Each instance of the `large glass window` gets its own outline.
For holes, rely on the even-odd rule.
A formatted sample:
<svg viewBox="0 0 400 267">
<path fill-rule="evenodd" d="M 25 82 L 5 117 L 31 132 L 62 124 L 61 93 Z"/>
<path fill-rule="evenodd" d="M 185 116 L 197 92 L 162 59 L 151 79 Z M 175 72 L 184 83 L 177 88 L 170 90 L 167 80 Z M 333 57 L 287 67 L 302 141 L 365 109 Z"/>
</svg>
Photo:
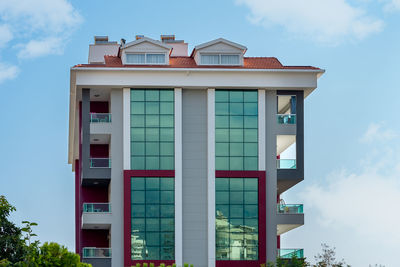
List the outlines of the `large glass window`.
<svg viewBox="0 0 400 267">
<path fill-rule="evenodd" d="M 258 170 L 258 92 L 255 90 L 216 90 L 215 95 L 215 138 L 216 170 Z"/>
<path fill-rule="evenodd" d="M 206 65 L 238 65 L 240 64 L 240 60 L 239 55 L 219 54 L 201 54 L 201 64 Z"/>
<path fill-rule="evenodd" d="M 174 216 L 175 218 L 174 201 L 174 178 L 158 177 L 131 177 L 131 260 L 174 260 L 175 235 Z"/>
<path fill-rule="evenodd" d="M 174 169 L 174 91 L 171 89 L 131 89 L 131 170 L 170 170 Z"/>
<path fill-rule="evenodd" d="M 216 260 L 258 260 L 258 249 L 259 245 L 258 238 L 258 178 L 216 178 L 216 256 Z"/>
<path fill-rule="evenodd" d="M 149 53 L 145 54 L 146 53 L 127 53 L 126 56 L 126 63 L 129 64 L 165 64 L 166 62 L 166 55 L 164 54 L 158 54 L 152 53 L 154 54 Z"/>
</svg>

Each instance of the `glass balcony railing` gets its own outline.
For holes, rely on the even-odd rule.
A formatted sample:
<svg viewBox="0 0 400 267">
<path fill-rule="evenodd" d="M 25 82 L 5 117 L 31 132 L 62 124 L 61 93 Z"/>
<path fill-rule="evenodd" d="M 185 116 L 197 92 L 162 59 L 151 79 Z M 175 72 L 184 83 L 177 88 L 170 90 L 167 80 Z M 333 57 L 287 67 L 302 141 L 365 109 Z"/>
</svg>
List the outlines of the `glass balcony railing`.
<svg viewBox="0 0 400 267">
<path fill-rule="evenodd" d="M 110 213 L 111 211 L 111 207 L 110 203 L 84 203 L 83 206 L 83 212 L 90 213 Z"/>
<path fill-rule="evenodd" d="M 111 121 L 111 114 L 109 113 L 90 113 L 90 122 L 93 123 L 110 123 Z"/>
<path fill-rule="evenodd" d="M 294 257 L 299 258 L 304 258 L 304 250 L 302 249 L 278 249 L 278 257 L 279 257 L 283 259 L 290 259 Z"/>
<path fill-rule="evenodd" d="M 277 204 L 277 209 L 278 213 L 293 214 L 302 214 L 303 212 L 303 204 Z"/>
<path fill-rule="evenodd" d="M 111 166 L 111 159 L 107 158 L 90 158 L 90 168 L 110 168 Z"/>
<path fill-rule="evenodd" d="M 277 123 L 280 124 L 296 124 L 296 114 L 277 114 Z"/>
<path fill-rule="evenodd" d="M 296 169 L 296 159 L 278 159 L 277 162 L 277 169 Z"/>
<path fill-rule="evenodd" d="M 83 258 L 111 258 L 111 249 L 109 248 L 100 248 L 90 247 L 87 247 L 83 248 Z"/>
</svg>

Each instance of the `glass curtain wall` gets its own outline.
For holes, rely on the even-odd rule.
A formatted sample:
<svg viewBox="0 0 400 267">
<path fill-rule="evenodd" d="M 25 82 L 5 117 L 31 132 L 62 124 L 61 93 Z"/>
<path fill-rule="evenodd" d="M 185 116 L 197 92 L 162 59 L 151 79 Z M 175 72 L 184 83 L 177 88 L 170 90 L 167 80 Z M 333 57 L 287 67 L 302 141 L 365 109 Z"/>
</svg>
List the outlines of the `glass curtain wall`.
<svg viewBox="0 0 400 267">
<path fill-rule="evenodd" d="M 216 260 L 258 260 L 258 178 L 216 178 Z"/>
<path fill-rule="evenodd" d="M 132 260 L 174 260 L 175 249 L 174 248 L 174 235 L 175 231 L 174 222 L 174 178 L 158 177 L 131 177 L 131 242 L 132 246 L 131 255 Z"/>
<path fill-rule="evenodd" d="M 147 90 L 131 89 L 131 170 L 174 170 L 174 89 L 145 89 Z"/>
<path fill-rule="evenodd" d="M 215 138 L 216 170 L 258 170 L 258 94 L 257 90 L 215 90 Z"/>
</svg>

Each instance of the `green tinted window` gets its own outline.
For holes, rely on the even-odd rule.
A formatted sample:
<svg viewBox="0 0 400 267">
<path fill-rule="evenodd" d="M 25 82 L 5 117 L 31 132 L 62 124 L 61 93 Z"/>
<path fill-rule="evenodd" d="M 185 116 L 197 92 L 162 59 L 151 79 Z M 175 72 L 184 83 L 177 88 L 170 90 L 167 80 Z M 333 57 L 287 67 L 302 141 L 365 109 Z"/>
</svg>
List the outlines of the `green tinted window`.
<svg viewBox="0 0 400 267">
<path fill-rule="evenodd" d="M 216 256 L 217 260 L 258 260 L 258 249 L 259 245 L 258 238 L 258 178 L 215 178 L 216 196 Z"/>
<path fill-rule="evenodd" d="M 174 260 L 175 246 L 174 231 L 174 217 L 175 213 L 174 204 L 174 178 L 158 177 L 131 177 L 131 241 L 132 247 L 131 260 Z"/>
<path fill-rule="evenodd" d="M 258 170 L 258 94 L 257 90 L 216 90 L 215 95 L 215 136 L 216 170 Z"/>
<path fill-rule="evenodd" d="M 170 89 L 131 89 L 131 169 L 136 170 L 174 170 L 174 90 Z"/>
</svg>

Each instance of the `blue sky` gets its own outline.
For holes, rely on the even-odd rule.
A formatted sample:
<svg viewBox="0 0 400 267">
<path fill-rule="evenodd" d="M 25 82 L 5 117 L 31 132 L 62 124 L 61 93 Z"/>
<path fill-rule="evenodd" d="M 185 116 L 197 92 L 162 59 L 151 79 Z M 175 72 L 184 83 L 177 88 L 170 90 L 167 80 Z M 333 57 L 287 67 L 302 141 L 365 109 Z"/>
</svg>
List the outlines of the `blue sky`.
<svg viewBox="0 0 400 267">
<path fill-rule="evenodd" d="M 327 70 L 319 81 L 318 88 L 305 100 L 305 181 L 283 195 L 287 203 L 305 203 L 306 225 L 286 234 L 282 239 L 282 247 L 303 247 L 310 261 L 319 250 L 321 241 L 336 247 L 338 256 L 354 266 L 367 266 L 371 264 L 397 265 L 398 242 L 400 238 L 398 206 L 400 202 L 400 131 L 398 109 L 400 94 L 400 52 L 400 0 L 306 0 L 302 1 L 288 0 L 148 1 L 117 1 L 39 0 L 0 1 L 0 111 L 2 124 L 0 134 L 1 163 L 0 190 L 19 210 L 12 216 L 15 223 L 26 219 L 40 223 L 36 230 L 41 241 L 56 241 L 74 249 L 74 177 L 67 160 L 69 69 L 74 64 L 87 62 L 88 46 L 94 35 L 109 35 L 111 40 L 133 40 L 137 33 L 157 39 L 160 34 L 175 34 L 177 38 L 188 42 L 190 47 L 216 38 L 223 37 L 247 46 L 247 56 L 276 56 L 284 65 L 314 65 Z"/>
</svg>

